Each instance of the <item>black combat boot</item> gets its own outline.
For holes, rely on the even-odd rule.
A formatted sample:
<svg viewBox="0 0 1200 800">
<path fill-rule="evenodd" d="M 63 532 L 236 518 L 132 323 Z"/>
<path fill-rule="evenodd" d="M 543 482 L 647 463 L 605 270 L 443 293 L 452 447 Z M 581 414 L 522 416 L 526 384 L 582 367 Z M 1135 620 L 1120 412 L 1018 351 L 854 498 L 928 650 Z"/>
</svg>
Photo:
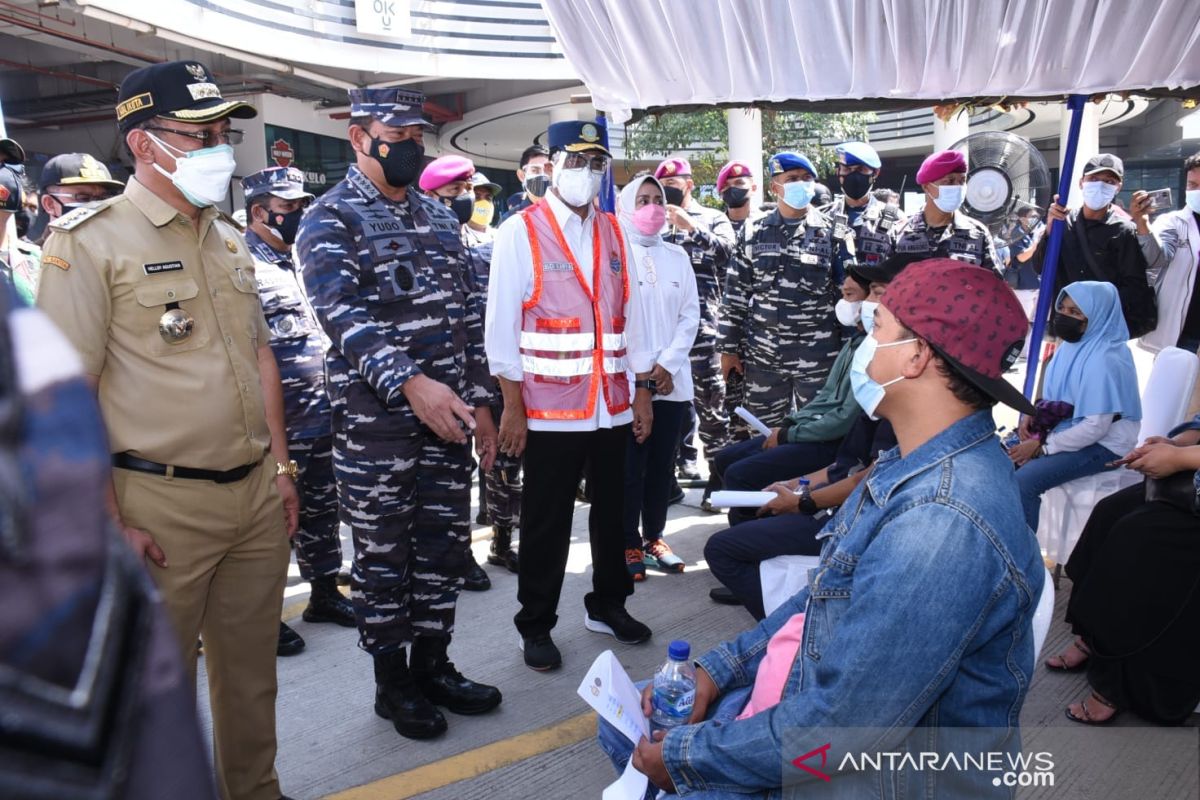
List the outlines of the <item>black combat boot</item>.
<svg viewBox="0 0 1200 800">
<path fill-rule="evenodd" d="M 506 567 L 512 573 L 518 573 L 519 560 L 517 551 L 512 548 L 512 528 L 496 525 L 493 529 L 493 535 L 487 560 L 489 564 Z"/>
<path fill-rule="evenodd" d="M 314 579 L 311 583 L 312 590 L 308 604 L 302 615 L 304 621 L 312 623 L 330 622 L 345 627 L 357 627 L 352 603 L 338 591 L 336 575 Z"/>
<path fill-rule="evenodd" d="M 443 734 L 447 729 L 447 723 L 441 712 L 418 689 L 408 667 L 406 652 L 402 649 L 395 653 L 374 655 L 374 667 L 376 683 L 375 700 L 375 713 L 382 718 L 390 720 L 399 734 L 409 739 L 430 739 Z"/>
<path fill-rule="evenodd" d="M 485 713 L 497 707 L 502 702 L 502 695 L 498 688 L 471 681 L 458 672 L 447 656 L 448 638 L 434 637 L 417 637 L 412 648 L 412 674 L 419 692 L 435 705 L 442 706 L 455 714 L 470 715 Z"/>
<path fill-rule="evenodd" d="M 477 562 L 472 552 L 468 549 L 467 555 L 468 563 L 464 576 L 463 590 L 470 591 L 485 591 L 491 588 L 491 583 L 490 578 L 480 565 Z"/>
</svg>

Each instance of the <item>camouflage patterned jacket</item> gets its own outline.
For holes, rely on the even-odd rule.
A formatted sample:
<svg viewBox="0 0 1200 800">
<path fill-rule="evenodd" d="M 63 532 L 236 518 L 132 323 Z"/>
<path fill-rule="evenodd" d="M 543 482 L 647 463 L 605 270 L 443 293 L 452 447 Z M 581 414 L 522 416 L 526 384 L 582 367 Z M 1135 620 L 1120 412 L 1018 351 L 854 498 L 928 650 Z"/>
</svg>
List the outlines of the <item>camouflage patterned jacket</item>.
<svg viewBox="0 0 1200 800">
<path fill-rule="evenodd" d="M 245 239 L 249 250 L 255 261 L 255 275 L 263 311 L 271 332 L 270 344 L 279 368 L 283 390 L 286 423 L 289 441 L 302 441 L 330 435 L 330 407 L 326 390 L 324 357 L 329 342 L 304 294 L 290 254 L 277 251 L 252 230 L 246 230 Z"/>
<path fill-rule="evenodd" d="M 696 344 L 711 343 L 717 334 L 717 327 L 722 305 L 723 284 L 729 265 L 736 238 L 732 225 L 723 213 L 702 205 L 693 199 L 685 210 L 695 227 L 689 234 L 671 226 L 663 237 L 665 241 L 683 247 L 690 258 L 696 277 L 701 316 Z"/>
<path fill-rule="evenodd" d="M 978 265 L 990 269 L 1002 278 L 1004 269 L 996 254 L 991 235 L 986 226 L 960 211 L 954 212 L 952 223 L 939 232 L 930 229 L 921 210 L 892 228 L 893 250 L 899 254 L 927 254 L 929 258 L 946 257 Z"/>
<path fill-rule="evenodd" d="M 743 355 L 751 361 L 771 369 L 801 375 L 813 369 L 823 376 L 835 359 L 842 343 L 834 309 L 838 294 L 832 280 L 833 237 L 831 220 L 813 206 L 796 226 L 787 224 L 777 209 L 759 222 L 742 250 L 736 254 L 726 284 L 724 313 L 720 321 L 719 352 Z"/>
<path fill-rule="evenodd" d="M 297 251 L 307 292 L 318 319 L 332 342 L 326 361 L 334 430 L 374 436 L 406 436 L 427 430 L 414 414 L 401 388 L 405 382 L 419 373 L 450 386 L 468 405 L 486 405 L 491 399 L 476 284 L 460 239 L 459 223 L 447 208 L 411 189 L 402 204 L 386 199 L 358 169 L 352 165 L 345 179 L 323 195 L 303 217 L 297 239 Z"/>
<path fill-rule="evenodd" d="M 839 265 L 845 261 L 855 261 L 866 264 L 873 264 L 884 260 L 891 255 L 893 244 L 891 231 L 903 218 L 899 209 L 871 197 L 859 216 L 850 224 L 844 195 L 838 195 L 831 204 L 821 209 L 833 222 L 834 238 L 838 244 L 837 258 Z"/>
</svg>

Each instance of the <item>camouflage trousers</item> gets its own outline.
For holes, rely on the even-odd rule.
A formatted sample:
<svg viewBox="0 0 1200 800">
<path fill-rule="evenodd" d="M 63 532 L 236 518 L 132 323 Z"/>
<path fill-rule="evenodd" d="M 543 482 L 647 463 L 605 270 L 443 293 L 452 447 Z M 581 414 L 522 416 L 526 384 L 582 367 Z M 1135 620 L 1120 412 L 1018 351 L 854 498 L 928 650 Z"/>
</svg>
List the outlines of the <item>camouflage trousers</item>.
<svg viewBox="0 0 1200 800">
<path fill-rule="evenodd" d="M 298 464 L 297 488 L 301 501 L 299 529 L 293 541 L 297 561 L 302 579 L 308 582 L 318 578 L 336 576 L 342 565 L 342 550 L 339 535 L 337 491 L 333 471 L 332 438 L 327 436 L 316 438 L 289 442 L 289 454 Z"/>
<path fill-rule="evenodd" d="M 470 445 L 447 444 L 429 433 L 393 439 L 362 438 L 339 432 L 334 436 L 334 466 L 342 520 L 350 526 L 354 544 L 351 595 L 360 634 L 360 647 L 374 655 L 394 652 L 412 644 L 414 636 L 449 637 L 453 630 L 456 604 L 466 567 L 470 541 L 470 485 L 472 462 Z"/>
<path fill-rule="evenodd" d="M 748 427 L 735 412 L 739 406 L 745 406 L 746 388 L 745 376 L 737 370 L 732 370 L 726 383 L 725 407 L 729 422 L 729 444 L 744 441 L 752 436 Z"/>
<path fill-rule="evenodd" d="M 769 427 L 778 427 L 786 416 L 812 399 L 825 381 L 804 380 L 792 374 L 771 370 L 753 362 L 743 362 L 746 370 L 744 407 Z"/>
<path fill-rule="evenodd" d="M 720 361 L 714 338 L 708 338 L 702 332 L 690 352 L 690 359 L 694 390 L 694 401 L 691 413 L 684 415 L 679 452 L 679 461 L 695 462 L 698 456 L 694 441 L 695 434 L 698 433 L 708 459 L 729 442 L 730 419 L 726 407 L 725 395 L 726 387 L 720 371 Z"/>
<path fill-rule="evenodd" d="M 484 474 L 486 507 L 489 520 L 493 526 L 511 529 L 519 528 L 521 516 L 522 480 L 522 458 L 498 454 L 491 471 Z"/>
</svg>

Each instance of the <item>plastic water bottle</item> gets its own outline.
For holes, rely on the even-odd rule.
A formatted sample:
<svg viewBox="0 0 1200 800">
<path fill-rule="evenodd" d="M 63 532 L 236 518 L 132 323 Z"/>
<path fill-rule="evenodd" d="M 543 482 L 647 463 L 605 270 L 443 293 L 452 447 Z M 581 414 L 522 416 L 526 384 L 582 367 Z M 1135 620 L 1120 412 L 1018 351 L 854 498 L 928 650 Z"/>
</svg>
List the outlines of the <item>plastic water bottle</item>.
<svg viewBox="0 0 1200 800">
<path fill-rule="evenodd" d="M 797 492 L 802 494 L 807 493 L 811 487 L 811 480 L 802 476 L 799 480 Z"/>
<path fill-rule="evenodd" d="M 651 731 L 666 730 L 687 723 L 691 716 L 694 704 L 696 682 L 694 669 L 689 659 L 690 647 L 688 641 L 676 640 L 670 643 L 668 650 L 668 659 L 655 674 L 653 682 L 653 706 L 651 720 Z"/>
</svg>

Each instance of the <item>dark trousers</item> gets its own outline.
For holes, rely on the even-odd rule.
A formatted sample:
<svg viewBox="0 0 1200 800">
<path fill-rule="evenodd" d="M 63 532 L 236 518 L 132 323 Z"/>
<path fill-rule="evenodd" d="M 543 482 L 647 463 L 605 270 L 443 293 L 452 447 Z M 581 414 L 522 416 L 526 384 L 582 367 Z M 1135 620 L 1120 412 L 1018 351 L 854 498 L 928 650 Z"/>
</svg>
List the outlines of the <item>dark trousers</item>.
<svg viewBox="0 0 1200 800">
<path fill-rule="evenodd" d="M 819 519 L 805 514 L 787 514 L 751 520 L 716 533 L 706 543 L 704 551 L 705 558 L 714 576 L 730 589 L 756 619 L 761 621 L 765 616 L 759 567 L 762 561 L 782 555 L 818 555 L 822 546 L 816 537 L 827 519 L 823 513 Z"/>
<path fill-rule="evenodd" d="M 788 480 L 821 470 L 830 465 L 836 457 L 839 441 L 781 444 L 768 450 L 763 450 L 764 436 L 755 436 L 749 440 L 728 446 L 716 454 L 714 463 L 725 490 L 758 491 L 775 482 Z M 755 519 L 756 508 L 734 508 L 729 513 L 730 526 Z"/>
<path fill-rule="evenodd" d="M 644 443 L 638 444 L 630 432 L 626 454 L 624 528 L 626 549 L 641 548 L 643 535 L 647 542 L 661 538 L 667 517 L 668 501 L 674 483 L 673 462 L 680 429 L 680 421 L 691 407 L 690 401 L 661 401 L 653 402 L 654 421 L 651 434 Z M 639 520 L 642 529 L 639 535 Z"/>
<path fill-rule="evenodd" d="M 529 431 L 524 456 L 525 476 L 522 499 L 522 547 L 518 580 L 518 598 L 521 608 L 513 620 L 523 637 L 548 632 L 557 624 L 557 608 L 567 562 L 576 491 L 580 478 L 586 474 L 590 493 L 589 534 L 593 572 L 593 591 L 584 596 L 584 605 L 590 611 L 622 606 L 634 588 L 625 566 L 623 528 L 625 450 L 631 428 L 628 424 L 614 428 L 579 432 Z"/>
</svg>

